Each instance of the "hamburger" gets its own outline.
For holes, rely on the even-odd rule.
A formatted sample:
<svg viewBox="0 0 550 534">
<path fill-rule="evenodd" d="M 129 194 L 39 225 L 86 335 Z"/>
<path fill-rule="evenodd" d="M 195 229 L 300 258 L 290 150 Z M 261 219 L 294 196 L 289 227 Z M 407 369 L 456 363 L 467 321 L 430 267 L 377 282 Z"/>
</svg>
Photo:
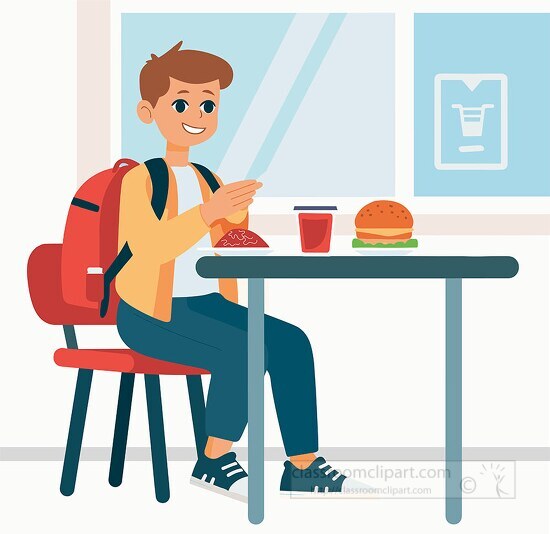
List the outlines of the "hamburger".
<svg viewBox="0 0 550 534">
<path fill-rule="evenodd" d="M 376 200 L 364 206 L 357 214 L 355 221 L 356 236 L 351 246 L 356 247 L 413 248 L 418 246 L 417 240 L 412 238 L 413 226 L 413 216 L 407 208 L 398 202 L 386 200 Z"/>
</svg>

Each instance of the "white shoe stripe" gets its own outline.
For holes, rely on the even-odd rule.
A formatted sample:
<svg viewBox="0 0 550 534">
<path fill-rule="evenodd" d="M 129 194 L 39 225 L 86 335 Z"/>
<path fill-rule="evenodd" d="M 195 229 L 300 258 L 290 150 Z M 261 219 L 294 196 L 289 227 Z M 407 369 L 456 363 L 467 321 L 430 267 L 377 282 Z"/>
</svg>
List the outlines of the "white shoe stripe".
<svg viewBox="0 0 550 534">
<path fill-rule="evenodd" d="M 222 467 L 221 466 L 221 470 L 225 470 L 233 466 L 238 465 L 238 462 L 236 461 L 234 462 L 233 462 Z"/>
</svg>

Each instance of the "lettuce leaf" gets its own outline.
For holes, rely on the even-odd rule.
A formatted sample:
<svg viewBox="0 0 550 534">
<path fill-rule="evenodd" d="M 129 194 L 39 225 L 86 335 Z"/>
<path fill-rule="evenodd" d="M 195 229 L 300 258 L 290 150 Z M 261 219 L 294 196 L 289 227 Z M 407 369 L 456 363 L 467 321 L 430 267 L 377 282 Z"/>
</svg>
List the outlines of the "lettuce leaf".
<svg viewBox="0 0 550 534">
<path fill-rule="evenodd" d="M 410 239 L 404 242 L 390 243 L 380 243 L 372 244 L 366 243 L 361 240 L 355 237 L 352 242 L 352 247 L 355 248 L 418 248 L 418 243 L 417 239 Z"/>
</svg>

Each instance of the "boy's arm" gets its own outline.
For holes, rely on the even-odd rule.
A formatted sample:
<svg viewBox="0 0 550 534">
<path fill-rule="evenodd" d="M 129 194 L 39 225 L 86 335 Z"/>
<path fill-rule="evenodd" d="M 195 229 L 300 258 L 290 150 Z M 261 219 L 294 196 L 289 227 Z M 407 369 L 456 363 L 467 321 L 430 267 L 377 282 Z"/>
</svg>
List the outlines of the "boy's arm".
<svg viewBox="0 0 550 534">
<path fill-rule="evenodd" d="M 218 220 L 213 224 L 211 229 L 212 241 L 214 245 L 229 231 L 232 229 L 241 228 L 248 228 L 249 218 L 248 208 L 237 212 L 231 216 L 227 217 L 228 218 Z M 219 176 L 213 173 L 220 186 L 224 185 Z"/>
<path fill-rule="evenodd" d="M 161 220 L 158 220 L 151 207 L 151 187 L 149 175 L 145 167 L 141 165 L 128 172 L 124 178 L 121 191 L 120 214 L 120 220 L 124 222 L 125 234 L 133 255 L 155 256 L 162 264 L 174 259 L 197 243 L 201 238 L 209 232 L 210 228 L 203 219 L 198 205 L 168 220 L 166 210 Z"/>
<path fill-rule="evenodd" d="M 238 212 L 227 218 L 216 221 L 212 227 L 211 231 L 212 243 L 215 245 L 229 230 L 236 228 L 248 228 L 249 218 L 248 209 Z M 219 283 L 220 293 L 227 299 L 237 304 L 238 304 L 238 287 L 236 279 L 219 279 Z M 220 185 L 224 184 L 215 173 L 214 176 Z"/>
</svg>

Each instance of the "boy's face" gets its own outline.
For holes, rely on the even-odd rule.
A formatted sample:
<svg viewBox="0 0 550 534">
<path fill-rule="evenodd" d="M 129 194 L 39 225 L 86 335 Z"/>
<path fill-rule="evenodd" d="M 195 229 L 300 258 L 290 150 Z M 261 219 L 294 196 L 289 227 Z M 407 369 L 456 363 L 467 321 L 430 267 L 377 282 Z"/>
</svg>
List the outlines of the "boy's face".
<svg viewBox="0 0 550 534">
<path fill-rule="evenodd" d="M 178 147 L 188 147 L 199 144 L 207 140 L 215 133 L 218 123 L 218 108 L 220 92 L 220 85 L 218 80 L 200 84 L 191 84 L 170 78 L 170 86 L 168 92 L 159 98 L 154 108 L 149 102 L 142 100 L 138 105 L 137 113 L 140 119 L 148 124 L 154 121 L 157 125 L 161 133 L 168 143 Z"/>
</svg>

